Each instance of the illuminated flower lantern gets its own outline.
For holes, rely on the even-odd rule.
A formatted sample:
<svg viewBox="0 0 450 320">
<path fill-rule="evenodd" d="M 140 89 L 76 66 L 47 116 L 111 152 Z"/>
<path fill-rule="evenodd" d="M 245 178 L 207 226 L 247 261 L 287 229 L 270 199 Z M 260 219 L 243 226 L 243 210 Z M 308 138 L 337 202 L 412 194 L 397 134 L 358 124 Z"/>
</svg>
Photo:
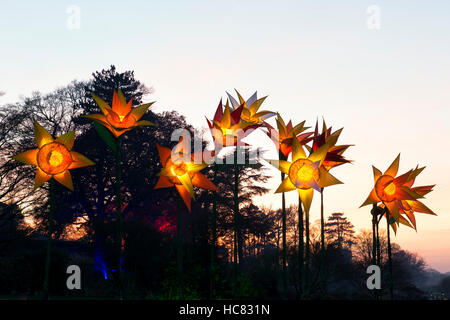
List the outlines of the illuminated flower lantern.
<svg viewBox="0 0 450 320">
<path fill-rule="evenodd" d="M 227 94 L 232 104 L 232 107 L 236 110 L 242 106 L 243 108 L 241 116 L 242 121 L 252 124 L 257 124 L 261 125 L 267 119 L 271 117 L 276 115 L 276 113 L 271 111 L 263 110 L 265 111 L 258 111 L 264 101 L 268 96 L 258 99 L 257 96 L 257 92 L 255 92 L 246 102 L 237 90 L 235 90 L 238 96 L 239 102 L 234 98 L 227 92 Z"/>
<path fill-rule="evenodd" d="M 52 178 L 54 179 L 69 189 L 73 191 L 73 184 L 69 170 L 72 169 L 93 165 L 93 162 L 79 153 L 72 151 L 75 135 L 74 131 L 69 132 L 54 139 L 38 122 L 34 121 L 34 132 L 36 141 L 38 148 L 24 152 L 12 157 L 14 159 L 23 163 L 32 165 L 37 167 L 34 189 L 36 189 Z"/>
<path fill-rule="evenodd" d="M 54 204 L 54 179 L 69 189 L 73 191 L 73 183 L 69 170 L 93 165 L 93 162 L 79 153 L 71 150 L 74 144 L 75 132 L 71 131 L 60 136 L 55 139 L 36 121 L 34 121 L 34 134 L 38 148 L 21 153 L 12 157 L 14 160 L 37 167 L 34 189 L 35 190 L 50 180 L 50 193 L 49 197 L 50 207 L 48 220 L 47 249 L 44 284 L 44 294 L 48 299 L 49 276 L 52 232 Z"/>
<path fill-rule="evenodd" d="M 113 135 L 117 138 L 127 131 L 131 130 L 134 128 L 144 126 L 154 126 L 154 124 L 149 121 L 140 119 L 154 102 L 143 104 L 132 108 L 132 100 L 127 102 L 121 90 L 119 88 L 118 93 L 114 90 L 111 108 L 104 100 L 91 93 L 92 96 L 100 108 L 102 114 L 85 115 L 84 117 L 91 119 L 102 125 L 112 132 Z"/>
<path fill-rule="evenodd" d="M 176 187 L 188 210 L 191 211 L 191 198 L 194 198 L 194 191 L 193 186 L 211 190 L 217 191 L 217 187 L 201 173 L 199 171 L 207 167 L 207 163 L 195 163 L 193 159 L 199 159 L 197 154 L 189 155 L 184 153 L 186 149 L 181 138 L 179 142 L 175 148 L 173 153 L 169 148 L 163 147 L 157 144 L 157 148 L 162 166 L 163 167 L 159 174 L 160 177 L 154 189 Z M 183 278 L 182 237 L 181 230 L 182 226 L 181 213 L 181 209 L 178 204 L 177 217 L 177 257 L 179 292 L 179 298 L 183 300 Z"/>
<path fill-rule="evenodd" d="M 180 141 L 173 155 L 170 149 L 157 144 L 160 160 L 163 167 L 160 173 L 158 174 L 160 177 L 154 189 L 173 187 L 176 187 L 185 204 L 189 211 L 191 210 L 191 198 L 194 198 L 194 191 L 193 186 L 215 191 L 217 191 L 216 186 L 201 173 L 198 171 L 200 171 L 209 165 L 204 162 L 198 164 L 193 161 L 197 157 L 202 156 L 194 153 L 191 156 L 185 155 L 181 149 L 182 145 L 182 138 Z"/>
<path fill-rule="evenodd" d="M 371 204 L 376 204 L 380 202 L 389 210 L 389 214 L 394 218 L 397 223 L 400 219 L 400 215 L 405 215 L 411 222 L 415 228 L 416 224 L 413 212 L 419 212 L 433 215 L 437 215 L 433 211 L 423 204 L 419 199 L 423 198 L 427 193 L 431 192 L 434 185 L 426 186 L 412 187 L 416 177 L 422 172 L 425 167 L 413 169 L 397 177 L 395 176 L 398 172 L 400 153 L 387 170 L 383 173 L 373 166 L 374 180 L 374 187 L 366 200 L 360 207 Z"/>
<path fill-rule="evenodd" d="M 374 186 L 364 203 L 360 207 L 372 204 L 375 210 L 377 203 L 382 202 L 381 207 L 385 209 L 383 215 L 386 219 L 387 223 L 388 251 L 388 255 L 390 279 L 390 295 L 393 300 L 393 289 L 392 266 L 390 236 L 389 225 L 396 231 L 399 223 L 411 226 L 404 216 L 408 218 L 415 230 L 416 224 L 414 212 L 419 212 L 433 215 L 437 215 L 419 200 L 424 197 L 427 193 L 431 192 L 434 185 L 426 186 L 412 187 L 416 177 L 422 172 L 424 168 L 416 168 L 396 177 L 399 167 L 400 153 L 384 173 L 373 166 L 374 182 Z M 373 221 L 378 225 L 379 221 Z M 375 239 L 376 243 L 380 239 Z"/>
<path fill-rule="evenodd" d="M 321 192 L 321 188 L 336 184 L 342 183 L 321 166 L 326 156 L 329 146 L 327 143 L 308 156 L 307 157 L 302 147 L 297 139 L 293 139 L 292 148 L 292 162 L 281 160 L 269 160 L 270 163 L 276 167 L 282 172 L 288 175 L 275 192 L 278 193 L 291 191 L 297 189 L 306 214 L 309 214 L 311 204 L 314 190 Z"/>
<path fill-rule="evenodd" d="M 94 99 L 101 110 L 102 114 L 98 114 L 84 115 L 84 117 L 95 121 L 94 127 L 100 137 L 112 150 L 115 153 L 117 174 L 116 181 L 116 211 L 118 227 L 117 235 L 118 257 L 118 263 L 117 268 L 119 275 L 118 279 L 120 295 L 122 295 L 124 286 L 122 274 L 123 272 L 123 262 L 124 240 L 122 235 L 123 231 L 123 225 L 121 193 L 121 152 L 122 138 L 124 133 L 137 127 L 148 126 L 155 126 L 152 122 L 145 120 L 140 120 L 147 110 L 154 102 L 143 104 L 132 108 L 132 100 L 127 102 L 120 88 L 118 92 L 114 91 L 113 94 L 111 106 L 99 97 L 92 93 L 90 94 Z M 114 139 L 109 132 L 116 138 Z"/>
<path fill-rule="evenodd" d="M 285 122 L 282 117 L 278 113 L 276 120 L 278 131 L 265 121 L 265 125 L 268 130 L 267 134 L 271 139 L 274 143 L 277 148 L 277 151 L 281 152 L 286 160 L 292 151 L 292 141 L 295 136 L 302 146 L 304 145 L 313 139 L 310 137 L 314 132 L 301 133 L 310 128 L 304 126 L 305 121 L 293 126 L 291 119 L 286 126 Z"/>
<path fill-rule="evenodd" d="M 232 111 L 231 110 L 228 99 L 224 108 L 221 99 L 216 110 L 216 112 L 212 121 L 206 119 L 214 141 L 216 152 L 220 151 L 224 147 L 237 146 L 241 139 L 248 135 L 254 129 L 258 128 L 260 125 L 246 122 L 241 120 L 241 115 L 244 107 L 243 105 Z"/>
</svg>

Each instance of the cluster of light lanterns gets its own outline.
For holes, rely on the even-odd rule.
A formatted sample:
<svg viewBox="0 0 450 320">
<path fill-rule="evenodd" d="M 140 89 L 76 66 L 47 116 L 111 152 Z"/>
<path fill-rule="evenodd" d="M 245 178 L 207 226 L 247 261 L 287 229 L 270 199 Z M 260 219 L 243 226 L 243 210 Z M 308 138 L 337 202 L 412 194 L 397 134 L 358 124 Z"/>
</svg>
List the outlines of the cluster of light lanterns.
<svg viewBox="0 0 450 320">
<path fill-rule="evenodd" d="M 279 154 L 279 159 L 266 160 L 281 171 L 282 182 L 275 192 L 282 193 L 283 235 L 283 249 L 285 254 L 286 213 L 284 192 L 297 190 L 299 197 L 299 222 L 301 226 L 299 249 L 299 261 L 303 261 L 303 248 L 309 258 L 309 213 L 313 197 L 315 191 L 321 193 L 321 248 L 324 253 L 323 194 L 324 188 L 343 183 L 330 173 L 331 169 L 351 161 L 344 158 L 343 153 L 352 145 L 336 145 L 342 129 L 333 132 L 323 121 L 322 133 L 319 133 L 317 122 L 314 132 L 308 132 L 304 121 L 294 126 L 291 120 L 286 124 L 281 115 L 271 111 L 259 111 L 266 97 L 258 98 L 256 92 L 246 101 L 237 90 L 237 100 L 227 92 L 228 98 L 225 105 L 220 101 L 212 120 L 206 119 L 215 145 L 214 157 L 225 147 L 236 147 L 236 158 L 238 148 L 244 144 L 240 141 L 253 130 L 261 127 L 274 143 Z M 363 205 L 380 205 L 389 224 L 396 231 L 399 223 L 416 228 L 414 212 L 435 214 L 419 200 L 432 190 L 433 186 L 413 187 L 414 179 L 425 169 L 417 167 L 397 177 L 399 155 L 384 173 L 373 167 L 374 179 L 374 187 Z M 75 136 L 74 130 L 62 135 L 55 139 L 35 120 L 34 131 L 38 148 L 24 152 L 13 157 L 17 161 L 36 166 L 35 189 L 50 180 L 55 180 L 73 191 L 73 185 L 69 170 L 82 167 L 94 165 L 92 161 L 72 150 Z M 120 164 L 120 150 L 122 134 L 140 126 L 154 126 L 151 122 L 140 119 L 154 102 L 132 107 L 132 100 L 127 102 L 121 90 L 113 93 L 111 106 L 96 95 L 92 95 L 102 113 L 83 116 L 97 123 L 95 127 L 100 136 L 117 155 L 117 214 L 121 225 Z M 175 187 L 179 193 L 187 209 L 191 211 L 191 201 L 194 197 L 194 186 L 217 192 L 217 187 L 200 172 L 209 165 L 205 162 L 197 163 L 198 155 L 184 154 L 182 138 L 173 150 L 157 145 L 162 168 L 155 189 Z M 239 212 L 238 194 L 239 190 L 238 164 L 235 157 L 234 211 L 235 217 Z M 304 288 L 308 293 L 308 284 L 309 260 L 299 271 L 306 274 L 306 284 Z M 306 219 L 306 249 L 303 242 L 303 212 Z M 237 264 L 236 243 L 237 227 L 235 223 L 234 248 L 234 263 Z M 277 130 L 265 121 L 275 115 Z M 122 225 L 119 232 L 120 252 L 122 252 Z M 105 127 L 114 136 L 115 141 L 105 133 Z M 46 283 L 43 287 L 48 286 L 48 265 L 46 271 Z M 284 256 L 283 265 L 285 278 L 286 257 Z M 213 208 L 214 220 L 216 215 L 216 207 L 215 202 Z M 183 292 L 181 285 L 179 294 L 182 298 Z M 218 168 L 214 163 L 215 177 Z M 51 230 L 49 226 L 49 244 L 51 237 Z M 54 212 L 51 206 L 50 213 Z"/>
</svg>

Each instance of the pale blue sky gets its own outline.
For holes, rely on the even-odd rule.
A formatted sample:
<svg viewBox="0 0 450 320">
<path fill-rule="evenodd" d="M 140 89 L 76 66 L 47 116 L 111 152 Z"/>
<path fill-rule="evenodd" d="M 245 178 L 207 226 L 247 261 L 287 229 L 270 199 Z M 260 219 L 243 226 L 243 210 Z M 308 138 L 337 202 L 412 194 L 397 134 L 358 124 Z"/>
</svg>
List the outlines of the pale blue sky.
<svg viewBox="0 0 450 320">
<path fill-rule="evenodd" d="M 312 126 L 316 118 L 322 116 L 335 128 L 345 126 L 340 143 L 356 144 L 346 155 L 356 163 L 338 168 L 333 173 L 346 184 L 329 188 L 325 195 L 325 212 L 344 211 L 357 228 L 370 228 L 369 208 L 357 209 L 372 188 L 371 163 L 384 171 L 398 153 L 402 152 L 399 171 L 403 172 L 418 164 L 428 166 L 418 179 L 417 184 L 439 184 L 424 202 L 438 213 L 437 217 L 417 214 L 419 233 L 401 227 L 396 239 L 406 249 L 419 252 L 436 269 L 450 272 L 450 205 L 447 200 L 450 190 L 449 134 L 450 100 L 450 1 L 331 1 L 16 1 L 2 0 L 0 15 L 0 90 L 7 93 L 0 98 L 0 103 L 12 102 L 34 90 L 48 92 L 75 79 L 88 79 L 93 71 L 115 64 L 119 70 L 133 69 L 137 78 L 156 89 L 150 100 L 156 100 L 154 111 L 178 110 L 198 127 L 205 126 L 204 115 L 211 117 L 220 98 L 236 87 L 246 98 L 256 90 L 261 95 L 269 95 L 266 106 L 297 122 L 305 120 Z M 366 8 L 376 4 L 381 10 L 381 30 L 369 30 L 366 25 Z M 81 11 L 80 30 L 69 30 L 66 26 L 68 5 L 77 5 Z M 271 141 L 260 135 L 252 138 L 253 142 L 272 149 Z M 318 218 L 318 198 L 316 194 L 312 208 L 312 219 Z M 271 199 L 274 207 L 278 206 L 279 195 L 264 198 Z M 270 186 L 276 189 L 279 175 L 273 170 L 275 177 Z M 293 192 L 288 198 L 291 203 L 297 200 Z"/>
</svg>

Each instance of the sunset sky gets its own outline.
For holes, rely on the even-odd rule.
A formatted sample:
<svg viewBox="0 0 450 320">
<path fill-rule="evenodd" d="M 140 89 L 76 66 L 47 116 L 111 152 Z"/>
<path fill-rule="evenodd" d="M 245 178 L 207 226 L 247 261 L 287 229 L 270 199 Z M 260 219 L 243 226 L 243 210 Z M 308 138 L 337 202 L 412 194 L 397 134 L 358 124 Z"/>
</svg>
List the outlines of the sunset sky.
<svg viewBox="0 0 450 320">
<path fill-rule="evenodd" d="M 394 240 L 407 250 L 418 252 L 434 268 L 442 272 L 450 272 L 450 124 L 450 1 L 364 1 L 210 1 L 15 1 L 3 0 L 0 15 L 0 90 L 6 93 L 0 97 L 0 104 L 17 101 L 20 95 L 28 95 L 34 90 L 48 92 L 75 79 L 87 80 L 92 72 L 115 64 L 119 71 L 135 70 L 135 77 L 154 89 L 154 93 L 147 99 L 156 101 L 153 111 L 176 110 L 185 115 L 190 123 L 198 127 L 206 127 L 205 115 L 211 118 L 220 99 L 235 88 L 248 98 L 256 89 L 261 96 L 268 95 L 264 109 L 276 110 L 286 119 L 292 118 L 295 123 L 305 120 L 310 127 L 323 117 L 335 129 L 344 127 L 339 143 L 355 145 L 345 155 L 355 163 L 334 169 L 333 174 L 345 183 L 325 190 L 325 213 L 343 211 L 358 229 L 371 227 L 370 207 L 358 208 L 373 187 L 371 164 L 384 171 L 401 151 L 400 174 L 418 165 L 427 167 L 416 181 L 417 185 L 436 184 L 435 190 L 423 201 L 439 216 L 416 214 L 418 232 L 402 226 Z M 268 156 L 276 157 L 272 142 L 262 134 L 257 134 L 248 140 L 271 151 Z M 379 11 L 379 29 L 368 28 L 367 21 L 372 21 L 373 7 Z M 264 196 L 264 204 L 279 207 L 280 195 Z M 311 211 L 312 220 L 319 218 L 319 197 L 316 193 Z M 269 186 L 274 192 L 279 182 L 279 172 L 271 168 L 274 178 Z M 287 198 L 289 203 L 297 203 L 297 194 L 291 191 Z M 79 25 L 72 14 L 80 12 Z"/>
</svg>

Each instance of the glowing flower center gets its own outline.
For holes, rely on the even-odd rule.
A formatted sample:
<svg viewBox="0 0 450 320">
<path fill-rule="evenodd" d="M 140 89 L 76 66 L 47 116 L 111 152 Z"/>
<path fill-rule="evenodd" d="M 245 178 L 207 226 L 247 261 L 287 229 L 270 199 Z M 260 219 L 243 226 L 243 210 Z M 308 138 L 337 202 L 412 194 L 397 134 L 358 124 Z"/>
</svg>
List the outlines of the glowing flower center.
<svg viewBox="0 0 450 320">
<path fill-rule="evenodd" d="M 55 166 L 55 167 L 60 165 L 62 163 L 63 159 L 63 155 L 58 151 L 53 151 L 49 153 L 51 154 L 50 155 L 49 160 L 50 165 Z"/>
<path fill-rule="evenodd" d="M 392 196 L 395 192 L 396 191 L 396 187 L 394 183 L 391 182 L 386 188 L 385 186 L 384 192 L 388 195 Z"/>
<path fill-rule="evenodd" d="M 41 147 L 37 155 L 37 160 L 39 168 L 46 173 L 50 175 L 58 174 L 64 172 L 69 166 L 73 160 L 72 159 L 70 152 L 65 145 L 57 142 L 51 142 Z"/>
<path fill-rule="evenodd" d="M 298 188 L 303 189 L 307 189 L 311 188 L 310 183 L 313 180 L 318 181 L 319 177 L 319 172 L 316 167 L 311 160 L 305 159 L 300 159 L 291 164 L 289 171 L 289 177 L 292 183 Z"/>
<path fill-rule="evenodd" d="M 188 172 L 188 167 L 184 162 L 180 162 L 182 163 L 174 164 L 171 169 L 173 174 L 177 176 L 178 177 L 182 176 Z"/>
<path fill-rule="evenodd" d="M 394 178 L 392 176 L 388 175 L 381 175 L 383 176 L 379 177 L 375 184 L 375 191 L 377 195 L 380 199 L 381 200 L 385 202 L 390 202 L 396 199 L 395 197 L 396 191 L 396 187 L 394 183 L 393 182 Z"/>
</svg>

